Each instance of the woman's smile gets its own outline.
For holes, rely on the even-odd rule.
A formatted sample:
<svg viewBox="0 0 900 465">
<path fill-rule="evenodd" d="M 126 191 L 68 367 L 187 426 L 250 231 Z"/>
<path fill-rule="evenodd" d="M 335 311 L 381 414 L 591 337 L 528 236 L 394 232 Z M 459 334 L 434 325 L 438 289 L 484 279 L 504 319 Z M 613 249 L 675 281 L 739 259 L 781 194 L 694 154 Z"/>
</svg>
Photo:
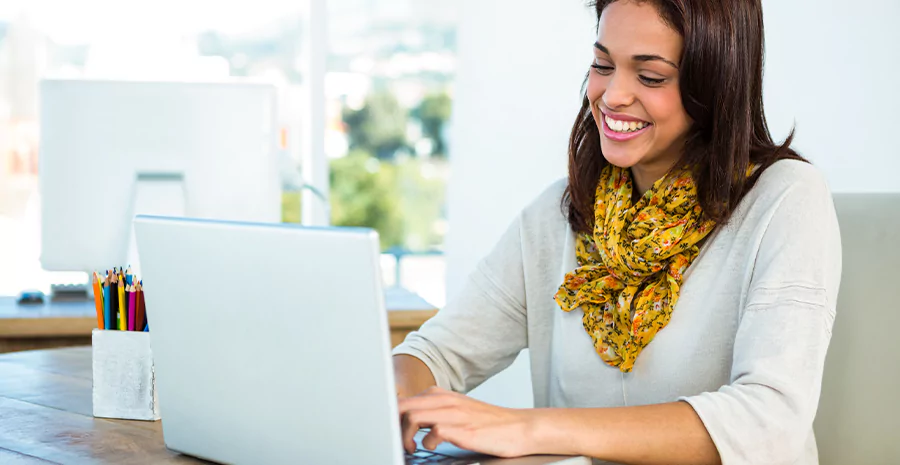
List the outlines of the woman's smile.
<svg viewBox="0 0 900 465">
<path fill-rule="evenodd" d="M 602 121 L 602 125 L 603 129 L 602 134 L 607 138 L 613 141 L 620 142 L 628 141 L 636 138 L 651 130 L 653 125 L 651 123 L 629 115 L 617 114 L 601 109 L 600 110 L 603 116 Z"/>
</svg>

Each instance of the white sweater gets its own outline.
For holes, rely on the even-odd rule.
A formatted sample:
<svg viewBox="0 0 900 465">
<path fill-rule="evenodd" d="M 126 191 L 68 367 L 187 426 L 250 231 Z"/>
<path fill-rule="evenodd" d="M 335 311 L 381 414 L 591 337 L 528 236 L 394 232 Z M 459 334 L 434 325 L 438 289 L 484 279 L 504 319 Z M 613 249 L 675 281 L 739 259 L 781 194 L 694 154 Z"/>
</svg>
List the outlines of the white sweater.
<svg viewBox="0 0 900 465">
<path fill-rule="evenodd" d="M 566 180 L 554 184 L 519 214 L 490 254 L 481 261 L 459 295 L 393 352 L 418 357 L 429 367 L 440 387 L 466 393 L 509 365 L 521 350 L 529 347 L 535 407 L 614 407 L 685 401 L 695 409 L 715 443 L 724 464 L 817 464 L 819 459 L 812 427 L 819 399 L 824 360 L 831 335 L 841 270 L 841 249 L 839 231 L 831 196 L 821 174 L 811 165 L 795 161 L 779 161 L 764 172 L 755 187 L 744 198 L 730 222 L 712 234 L 689 269 L 670 322 L 643 351 L 629 374 L 607 365 L 599 357 L 582 325 L 582 311 L 563 312 L 553 300 L 564 274 L 576 268 L 574 236 L 559 206 Z"/>
</svg>

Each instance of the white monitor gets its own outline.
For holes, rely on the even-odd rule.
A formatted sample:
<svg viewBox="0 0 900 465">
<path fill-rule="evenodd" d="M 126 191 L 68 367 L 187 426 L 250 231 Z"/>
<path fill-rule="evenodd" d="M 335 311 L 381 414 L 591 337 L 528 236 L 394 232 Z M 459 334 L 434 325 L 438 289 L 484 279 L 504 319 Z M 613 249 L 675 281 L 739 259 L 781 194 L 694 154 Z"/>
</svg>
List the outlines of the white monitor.
<svg viewBox="0 0 900 465">
<path fill-rule="evenodd" d="M 137 213 L 260 222 L 280 222 L 281 188 L 277 154 L 276 89 L 271 85 L 248 83 L 149 82 L 53 79 L 40 82 L 40 183 L 42 222 L 41 266 L 50 271 L 90 271 L 131 264 L 138 267 L 132 220 Z"/>
</svg>

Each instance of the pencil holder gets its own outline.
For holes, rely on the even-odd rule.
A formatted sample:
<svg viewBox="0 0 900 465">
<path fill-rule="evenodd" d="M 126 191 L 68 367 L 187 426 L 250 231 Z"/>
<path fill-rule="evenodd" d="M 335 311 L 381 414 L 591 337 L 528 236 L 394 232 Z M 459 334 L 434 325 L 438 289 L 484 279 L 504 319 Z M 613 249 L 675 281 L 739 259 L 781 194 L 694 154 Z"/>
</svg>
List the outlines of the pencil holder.
<svg viewBox="0 0 900 465">
<path fill-rule="evenodd" d="M 92 333 L 93 409 L 93 417 L 135 420 L 148 420 L 152 421 L 160 419 L 155 380 L 155 375 L 149 333 L 145 332 L 106 330 L 95 329 Z"/>
</svg>

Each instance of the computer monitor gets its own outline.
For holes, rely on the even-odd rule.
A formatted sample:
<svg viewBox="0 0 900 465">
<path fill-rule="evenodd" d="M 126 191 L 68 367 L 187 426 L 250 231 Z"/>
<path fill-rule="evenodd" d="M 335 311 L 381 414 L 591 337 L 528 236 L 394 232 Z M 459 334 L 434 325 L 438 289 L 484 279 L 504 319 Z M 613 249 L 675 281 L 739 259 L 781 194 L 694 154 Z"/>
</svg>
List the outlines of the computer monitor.
<svg viewBox="0 0 900 465">
<path fill-rule="evenodd" d="M 68 79 L 50 79 L 40 82 L 40 185 L 42 229 L 41 266 L 50 271 L 94 271 L 129 265 L 139 268 L 132 223 L 135 214 L 151 214 L 245 221 L 280 222 L 281 202 L 277 147 L 276 89 L 272 85 L 247 83 L 146 82 Z"/>
</svg>

